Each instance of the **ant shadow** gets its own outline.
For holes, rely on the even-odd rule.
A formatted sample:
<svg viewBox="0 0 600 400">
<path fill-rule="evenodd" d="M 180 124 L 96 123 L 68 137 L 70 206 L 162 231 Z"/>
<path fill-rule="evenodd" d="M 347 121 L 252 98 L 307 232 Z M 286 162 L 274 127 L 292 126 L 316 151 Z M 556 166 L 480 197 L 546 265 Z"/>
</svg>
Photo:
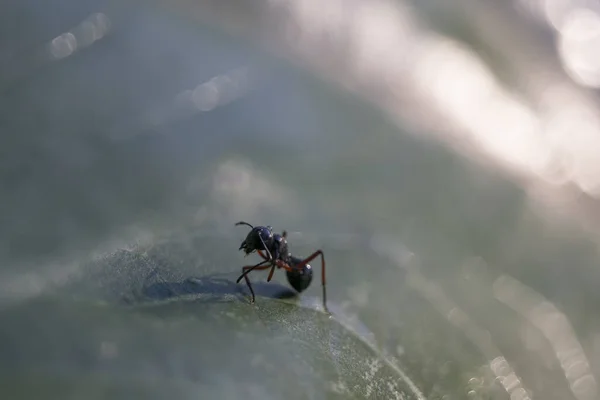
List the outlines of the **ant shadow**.
<svg viewBox="0 0 600 400">
<path fill-rule="evenodd" d="M 155 282 L 151 283 L 144 282 L 142 287 L 133 298 L 123 299 L 127 303 L 143 301 L 162 301 L 193 296 L 198 296 L 194 301 L 211 303 L 228 302 L 236 299 L 248 302 L 251 294 L 244 282 L 240 283 L 220 277 L 224 274 L 214 274 L 201 277 L 189 277 L 179 281 L 169 281 L 158 278 Z M 277 299 L 292 299 L 298 297 L 298 293 L 292 289 L 275 282 L 259 282 L 252 282 L 252 286 L 256 296 Z"/>
</svg>

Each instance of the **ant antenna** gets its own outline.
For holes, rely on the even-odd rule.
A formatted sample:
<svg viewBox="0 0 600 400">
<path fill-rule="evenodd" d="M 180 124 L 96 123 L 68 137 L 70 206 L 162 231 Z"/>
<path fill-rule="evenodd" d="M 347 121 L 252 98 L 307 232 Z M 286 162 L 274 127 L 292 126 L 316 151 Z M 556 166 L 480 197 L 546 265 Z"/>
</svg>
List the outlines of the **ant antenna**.
<svg viewBox="0 0 600 400">
<path fill-rule="evenodd" d="M 235 224 L 235 226 L 241 225 L 245 225 L 249 226 L 252 229 L 255 227 L 250 224 L 244 221 L 240 221 Z"/>
</svg>

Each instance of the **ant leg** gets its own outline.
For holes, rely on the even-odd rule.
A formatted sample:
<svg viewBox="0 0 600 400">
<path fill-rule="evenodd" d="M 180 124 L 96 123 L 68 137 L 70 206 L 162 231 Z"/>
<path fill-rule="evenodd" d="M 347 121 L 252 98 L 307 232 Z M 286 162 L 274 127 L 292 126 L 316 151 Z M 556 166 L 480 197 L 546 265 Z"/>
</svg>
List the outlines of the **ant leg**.
<svg viewBox="0 0 600 400">
<path fill-rule="evenodd" d="M 287 271 L 291 271 L 292 269 L 288 264 L 280 260 L 276 260 L 272 267 L 266 282 L 270 282 L 274 274 L 275 268 L 275 267 L 282 268 Z"/>
<path fill-rule="evenodd" d="M 266 269 L 270 267 L 269 265 L 260 265 L 266 263 L 266 261 L 265 261 L 253 266 L 245 266 L 241 268 L 243 272 L 236 282 L 238 284 L 242 277 L 244 278 L 249 289 L 252 295 L 252 301 L 250 302 L 254 303 L 255 301 L 255 294 L 249 279 L 247 275 L 249 272 L 255 269 L 260 270 Z"/>
<path fill-rule="evenodd" d="M 247 275 L 243 275 L 247 285 L 251 293 L 252 298 L 251 303 L 254 303 L 255 301 L 255 294 L 253 290 L 252 286 L 249 279 Z"/>
<path fill-rule="evenodd" d="M 326 304 L 326 265 L 324 257 L 322 250 L 317 250 L 312 254 L 299 263 L 294 266 L 297 268 L 301 268 L 314 259 L 318 256 L 321 256 L 322 270 L 321 268 L 322 274 L 322 285 L 323 305 L 325 310 L 328 311 Z"/>
<path fill-rule="evenodd" d="M 263 264 L 265 264 L 270 260 L 265 260 L 253 266 L 246 266 L 242 268 L 243 272 L 242 275 L 240 275 L 236 281 L 236 283 L 239 283 L 241 279 L 254 269 L 260 269 L 258 270 L 266 269 L 270 267 L 270 265 L 266 266 Z"/>
<path fill-rule="evenodd" d="M 268 260 L 268 257 L 262 253 L 262 250 L 257 250 L 257 252 L 261 258 L 262 257 L 264 260 Z"/>
<path fill-rule="evenodd" d="M 270 282 L 274 274 L 275 269 L 276 265 L 274 262 L 271 268 L 270 272 L 267 279 L 267 282 Z"/>
<path fill-rule="evenodd" d="M 271 252 L 270 252 L 268 247 L 261 236 L 259 234 L 259 237 L 263 246 L 264 249 L 267 254 L 267 259 L 265 259 L 270 261 L 274 259 L 273 258 Z"/>
</svg>

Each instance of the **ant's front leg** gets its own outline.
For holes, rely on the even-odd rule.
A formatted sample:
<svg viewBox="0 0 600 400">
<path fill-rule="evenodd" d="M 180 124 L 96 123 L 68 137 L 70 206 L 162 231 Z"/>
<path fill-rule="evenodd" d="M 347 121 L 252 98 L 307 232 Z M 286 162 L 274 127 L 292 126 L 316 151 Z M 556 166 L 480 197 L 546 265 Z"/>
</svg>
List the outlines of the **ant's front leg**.
<svg viewBox="0 0 600 400">
<path fill-rule="evenodd" d="M 267 255 L 266 257 L 261 254 L 261 256 L 267 260 L 271 261 L 273 260 L 273 256 L 270 251 L 268 247 L 261 236 L 259 235 L 260 240 L 263 246 L 264 251 L 268 254 Z M 257 249 L 257 251 L 260 255 L 260 250 Z"/>
<path fill-rule="evenodd" d="M 270 282 L 272 278 L 274 273 L 275 267 L 276 266 L 278 261 L 274 261 L 271 266 L 271 270 L 268 276 L 267 281 L 268 282 Z M 266 261 L 270 261 L 270 260 L 267 256 L 263 254 L 261 250 L 257 250 L 257 253 Z"/>
<path fill-rule="evenodd" d="M 269 259 L 266 255 L 262 253 L 262 250 L 257 250 L 257 252 L 261 258 L 262 257 L 265 260 L 269 260 Z"/>
<path fill-rule="evenodd" d="M 268 261 L 269 260 L 265 260 L 253 266 L 246 266 L 242 267 L 242 271 L 243 271 L 239 278 L 236 281 L 236 283 L 239 283 L 242 278 L 244 278 L 249 289 L 252 295 L 252 301 L 250 302 L 254 303 L 255 301 L 255 294 L 253 290 L 252 286 L 248 277 L 248 273 L 255 269 L 261 270 L 266 269 L 270 267 L 270 265 L 265 265 Z"/>
<path fill-rule="evenodd" d="M 273 263 L 272 268 L 267 279 L 267 282 L 270 282 L 274 274 L 275 267 L 282 268 L 287 271 L 291 270 L 292 268 L 286 263 L 280 260 L 275 260 Z M 269 259 L 263 254 L 261 250 L 257 250 L 257 252 L 264 260 L 269 261 Z"/>
<path fill-rule="evenodd" d="M 286 263 L 280 260 L 275 260 L 272 265 L 271 270 L 267 279 L 267 282 L 270 282 L 273 276 L 275 269 L 275 267 L 280 268 L 282 268 L 287 271 L 291 271 L 292 268 Z"/>
</svg>

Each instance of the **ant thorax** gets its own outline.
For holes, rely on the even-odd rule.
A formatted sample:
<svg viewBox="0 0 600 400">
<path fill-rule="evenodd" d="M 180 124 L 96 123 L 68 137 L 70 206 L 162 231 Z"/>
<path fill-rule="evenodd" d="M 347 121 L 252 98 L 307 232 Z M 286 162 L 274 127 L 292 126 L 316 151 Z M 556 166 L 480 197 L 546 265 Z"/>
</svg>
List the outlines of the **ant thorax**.
<svg viewBox="0 0 600 400">
<path fill-rule="evenodd" d="M 285 261 L 289 258 L 289 253 L 287 240 L 283 235 L 279 234 L 274 234 L 273 237 L 273 250 L 277 252 L 279 258 Z"/>
</svg>

